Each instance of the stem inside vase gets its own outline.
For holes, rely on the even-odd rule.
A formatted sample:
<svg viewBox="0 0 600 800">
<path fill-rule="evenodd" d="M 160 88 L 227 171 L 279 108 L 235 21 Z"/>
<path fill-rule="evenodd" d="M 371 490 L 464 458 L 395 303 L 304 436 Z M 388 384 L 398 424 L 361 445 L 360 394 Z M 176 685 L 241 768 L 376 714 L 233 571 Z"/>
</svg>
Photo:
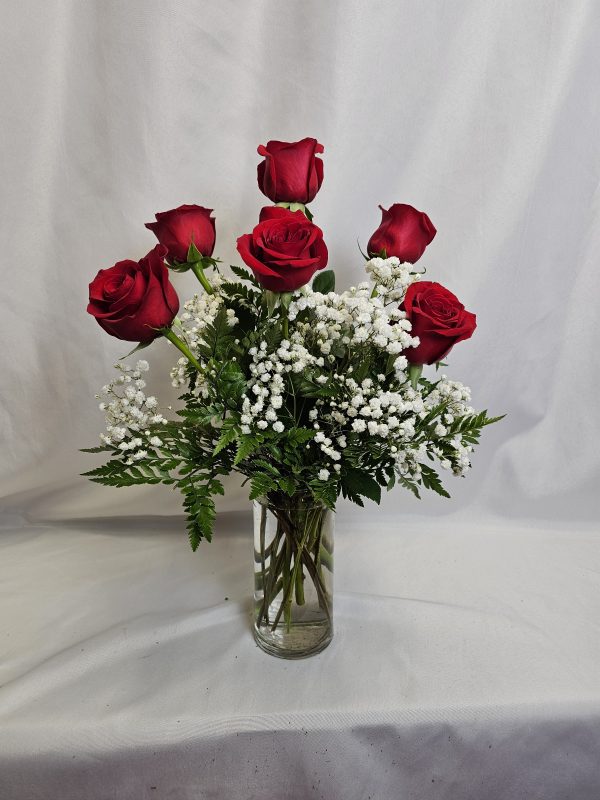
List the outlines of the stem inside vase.
<svg viewBox="0 0 600 800">
<path fill-rule="evenodd" d="M 272 654 L 290 658 L 304 657 L 320 651 L 330 642 L 333 633 L 332 614 L 333 564 L 333 513 L 323 506 L 315 505 L 311 499 L 291 498 L 284 504 L 266 498 L 255 502 L 254 510 L 255 528 L 255 638 L 261 648 Z"/>
</svg>

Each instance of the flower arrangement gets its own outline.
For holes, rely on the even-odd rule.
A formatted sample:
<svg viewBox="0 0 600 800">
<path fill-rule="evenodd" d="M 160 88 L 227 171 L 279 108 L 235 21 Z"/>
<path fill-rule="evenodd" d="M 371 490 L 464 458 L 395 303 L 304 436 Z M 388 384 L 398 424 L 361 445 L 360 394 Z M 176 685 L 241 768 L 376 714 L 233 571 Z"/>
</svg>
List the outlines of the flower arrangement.
<svg viewBox="0 0 600 800">
<path fill-rule="evenodd" d="M 116 364 L 116 376 L 99 394 L 108 425 L 99 446 L 90 450 L 110 454 L 107 463 L 85 474 L 93 481 L 113 486 L 164 483 L 181 491 L 192 549 L 212 537 L 216 495 L 223 493 L 222 477 L 236 471 L 249 482 L 249 499 L 262 502 L 257 525 L 263 535 L 254 557 L 259 565 L 257 624 L 272 628 L 293 623 L 292 596 L 301 608 L 307 576 L 314 583 L 318 607 L 329 612 L 328 587 L 321 574 L 332 554 L 324 547 L 326 510 L 333 511 L 340 494 L 362 507 L 364 498 L 379 502 L 382 490 L 398 484 L 419 497 L 422 487 L 448 497 L 436 467 L 462 477 L 470 467 L 471 453 L 483 427 L 498 420 L 472 409 L 469 388 L 444 376 L 424 376 L 423 365 L 440 365 L 454 345 L 472 336 L 477 320 L 447 288 L 427 280 L 413 267 L 437 233 L 428 216 L 407 204 L 395 204 L 382 211 L 382 222 L 367 244 L 366 281 L 337 292 L 323 235 L 307 206 L 319 191 L 323 178 L 322 146 L 312 137 L 295 143 L 271 142 L 259 148 L 258 187 L 275 204 L 262 209 L 257 227 L 237 239 L 237 249 L 247 268 L 231 266 L 233 277 L 224 275 L 214 257 L 215 223 L 211 209 L 189 204 L 158 215 L 147 225 L 159 242 L 141 261 L 122 261 L 99 273 L 90 285 L 88 311 L 108 334 L 144 347 L 165 336 L 179 351 L 170 376 L 173 386 L 181 388 L 181 407 L 173 419 L 145 389 L 146 359 Z M 198 277 L 199 290 L 182 308 L 169 273 L 190 270 Z M 267 510 L 275 517 L 275 529 L 269 546 L 264 542 Z"/>
</svg>

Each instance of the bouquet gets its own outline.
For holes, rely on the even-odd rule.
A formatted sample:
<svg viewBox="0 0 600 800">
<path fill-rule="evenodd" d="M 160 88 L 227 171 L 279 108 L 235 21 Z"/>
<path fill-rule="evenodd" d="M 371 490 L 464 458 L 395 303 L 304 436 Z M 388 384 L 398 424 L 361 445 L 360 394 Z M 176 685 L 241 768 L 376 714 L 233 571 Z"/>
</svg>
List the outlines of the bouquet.
<svg viewBox="0 0 600 800">
<path fill-rule="evenodd" d="M 237 250 L 246 267 L 235 266 L 225 275 L 215 254 L 215 223 L 211 209 L 190 204 L 159 214 L 147 225 L 159 242 L 140 262 L 125 260 L 99 272 L 90 285 L 88 311 L 108 334 L 137 344 L 132 354 L 163 336 L 175 347 L 177 357 L 170 374 L 172 385 L 181 389 L 180 405 L 174 417 L 145 391 L 146 359 L 117 362 L 115 375 L 98 396 L 108 424 L 99 445 L 90 451 L 107 453 L 107 463 L 86 473 L 92 481 L 116 487 L 162 483 L 181 491 L 192 550 L 212 536 L 216 495 L 224 493 L 222 478 L 235 471 L 248 482 L 250 499 L 255 501 L 256 630 L 270 640 L 265 649 L 275 650 L 298 629 L 302 631 L 296 651 L 306 654 L 308 628 L 321 626 L 320 647 L 331 638 L 332 513 L 340 496 L 362 506 L 365 499 L 379 503 L 382 490 L 398 485 L 418 496 L 423 488 L 448 497 L 437 470 L 464 477 L 482 428 L 498 419 L 472 409 L 468 387 L 441 374 L 423 372 L 426 364 L 439 368 L 454 346 L 474 334 L 477 319 L 445 286 L 425 279 L 414 266 L 437 233 L 428 215 L 404 203 L 382 209 L 382 222 L 366 244 L 365 281 L 338 292 L 324 237 L 309 208 L 323 181 L 322 146 L 312 137 L 294 143 L 273 141 L 259 148 L 258 186 L 272 203 L 261 210 L 257 227 L 237 239 Z M 198 292 L 181 306 L 171 277 L 189 269 L 198 277 Z"/>
</svg>

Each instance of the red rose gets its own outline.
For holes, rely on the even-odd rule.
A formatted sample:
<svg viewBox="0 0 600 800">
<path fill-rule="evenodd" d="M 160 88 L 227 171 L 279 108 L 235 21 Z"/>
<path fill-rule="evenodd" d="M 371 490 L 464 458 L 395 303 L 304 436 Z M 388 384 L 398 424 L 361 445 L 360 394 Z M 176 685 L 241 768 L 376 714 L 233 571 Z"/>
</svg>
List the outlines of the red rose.
<svg viewBox="0 0 600 800">
<path fill-rule="evenodd" d="M 159 244 L 138 262 L 127 260 L 118 262 L 111 268 L 99 271 L 89 287 L 89 302 L 87 310 L 104 330 L 113 336 L 128 341 L 149 342 L 161 334 L 156 329 L 170 325 L 179 309 L 179 300 L 176 292 L 169 280 L 169 273 L 164 261 L 167 251 L 163 245 Z"/>
<path fill-rule="evenodd" d="M 380 206 L 382 213 L 382 222 L 370 239 L 367 248 L 369 255 L 379 255 L 383 250 L 388 258 L 394 256 L 405 262 L 415 263 L 422 255 L 428 245 L 436 235 L 436 230 L 428 216 L 407 204 L 394 204 L 387 210 Z"/>
<path fill-rule="evenodd" d="M 401 306 L 412 325 L 411 335 L 420 337 L 420 345 L 415 348 L 409 348 L 403 352 L 409 362 L 415 364 L 430 364 L 442 360 L 456 343 L 471 337 L 476 327 L 476 316 L 465 309 L 456 296 L 440 284 L 435 282 L 419 281 L 410 285 Z"/>
<path fill-rule="evenodd" d="M 323 161 L 316 157 L 316 153 L 322 153 L 324 148 L 313 138 L 306 138 L 298 142 L 292 143 L 276 141 L 269 141 L 266 146 L 260 145 L 256 151 L 266 159 L 259 164 L 257 170 L 258 184 L 261 191 L 275 203 L 282 202 L 307 204 L 312 201 L 320 188 L 323 178 Z"/>
<path fill-rule="evenodd" d="M 169 260 L 176 259 L 181 262 L 186 262 L 189 246 L 193 243 L 202 256 L 211 256 L 213 252 L 215 243 L 215 220 L 210 216 L 213 210 L 195 205 L 183 205 L 175 209 L 155 214 L 156 222 L 146 223 L 145 227 L 153 231 L 160 243 L 167 248 Z"/>
<path fill-rule="evenodd" d="M 326 267 L 328 254 L 321 229 L 308 220 L 301 210 L 293 212 L 279 207 L 266 207 L 261 210 L 260 221 L 251 234 L 245 234 L 237 239 L 237 249 L 245 263 L 252 269 L 261 285 L 266 289 L 277 292 L 290 292 L 308 283 L 316 271 Z"/>
</svg>

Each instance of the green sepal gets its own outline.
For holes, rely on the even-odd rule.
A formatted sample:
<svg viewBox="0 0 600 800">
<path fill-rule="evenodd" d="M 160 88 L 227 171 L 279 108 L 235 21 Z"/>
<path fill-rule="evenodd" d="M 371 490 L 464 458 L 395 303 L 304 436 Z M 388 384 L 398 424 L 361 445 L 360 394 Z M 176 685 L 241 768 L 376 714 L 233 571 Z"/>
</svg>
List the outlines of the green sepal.
<svg viewBox="0 0 600 800">
<path fill-rule="evenodd" d="M 418 381 L 421 376 L 423 369 L 423 364 L 408 364 L 408 374 L 411 385 L 413 389 L 417 390 Z"/>
<path fill-rule="evenodd" d="M 137 345 L 129 352 L 118 360 L 121 361 L 128 358 L 137 352 L 150 346 L 154 340 L 154 339 L 148 342 L 142 342 Z"/>
<path fill-rule="evenodd" d="M 264 290 L 263 295 L 263 300 L 266 305 L 269 317 L 272 315 L 279 301 L 279 293 L 269 290 Z"/>
<path fill-rule="evenodd" d="M 360 245 L 359 239 L 357 237 L 357 244 L 359 251 L 363 257 L 366 261 L 370 260 L 370 256 L 364 253 L 361 248 Z"/>
<path fill-rule="evenodd" d="M 201 262 L 203 258 L 202 254 L 198 250 L 193 242 L 191 242 L 188 249 L 187 258 L 187 263 L 189 264 Z"/>
<path fill-rule="evenodd" d="M 170 269 L 176 272 L 187 272 L 194 264 L 199 264 L 203 270 L 212 267 L 216 267 L 220 260 L 211 257 L 202 255 L 192 241 L 188 249 L 186 261 L 181 262 L 176 259 L 169 259 L 167 256 L 167 263 Z"/>
<path fill-rule="evenodd" d="M 278 207 L 286 209 L 292 212 L 301 211 L 306 216 L 308 220 L 312 222 L 313 218 L 313 214 L 312 213 L 305 204 L 297 202 L 279 202 L 275 204 L 277 208 Z"/>
<path fill-rule="evenodd" d="M 281 305 L 284 309 L 288 310 L 293 297 L 293 293 L 289 292 L 284 292 L 279 295 Z"/>
</svg>

